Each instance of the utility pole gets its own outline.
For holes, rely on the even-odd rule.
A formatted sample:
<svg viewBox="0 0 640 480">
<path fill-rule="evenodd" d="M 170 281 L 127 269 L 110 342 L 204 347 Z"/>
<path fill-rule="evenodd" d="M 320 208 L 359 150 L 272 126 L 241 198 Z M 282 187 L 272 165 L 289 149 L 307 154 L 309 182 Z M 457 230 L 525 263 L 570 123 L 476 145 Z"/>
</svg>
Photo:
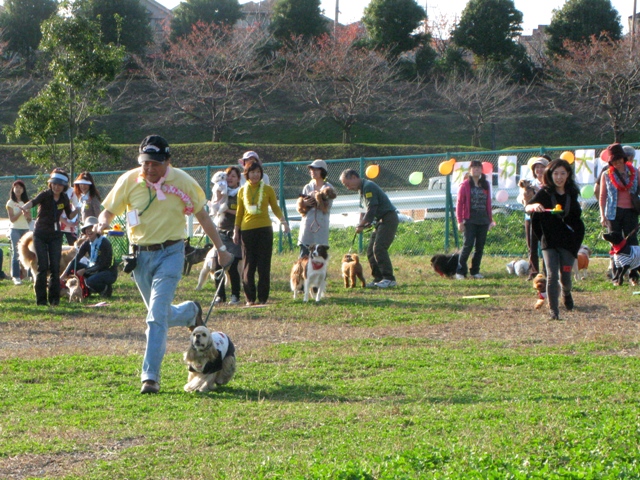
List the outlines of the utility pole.
<svg viewBox="0 0 640 480">
<path fill-rule="evenodd" d="M 634 0 L 633 5 L 633 12 L 631 30 L 631 50 L 633 53 L 634 49 L 635 40 L 636 28 L 636 12 L 637 0 Z"/>
<path fill-rule="evenodd" d="M 335 8 L 334 25 L 334 37 L 336 36 L 336 32 L 339 19 L 339 12 L 340 14 L 339 7 L 339 0 L 336 0 Z"/>
</svg>

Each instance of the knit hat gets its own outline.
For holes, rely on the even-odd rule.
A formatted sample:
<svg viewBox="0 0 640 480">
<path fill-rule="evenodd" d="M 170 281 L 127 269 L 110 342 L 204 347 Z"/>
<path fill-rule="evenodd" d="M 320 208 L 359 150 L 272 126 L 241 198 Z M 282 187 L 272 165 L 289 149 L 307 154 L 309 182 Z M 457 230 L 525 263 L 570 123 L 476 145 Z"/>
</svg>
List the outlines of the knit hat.
<svg viewBox="0 0 640 480">
<path fill-rule="evenodd" d="M 144 138 L 139 147 L 139 152 L 138 163 L 142 165 L 145 161 L 152 161 L 162 163 L 170 158 L 170 148 L 168 142 L 162 137 L 158 135 L 151 135 Z"/>
</svg>

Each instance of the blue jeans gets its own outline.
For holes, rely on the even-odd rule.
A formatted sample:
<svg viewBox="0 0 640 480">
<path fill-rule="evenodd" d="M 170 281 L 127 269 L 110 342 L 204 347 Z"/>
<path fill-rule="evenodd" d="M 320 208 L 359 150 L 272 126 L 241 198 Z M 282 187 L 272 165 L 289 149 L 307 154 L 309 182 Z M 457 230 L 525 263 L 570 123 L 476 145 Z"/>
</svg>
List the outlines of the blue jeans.
<svg viewBox="0 0 640 480">
<path fill-rule="evenodd" d="M 11 276 L 14 278 L 21 279 L 20 268 L 19 256 L 18 249 L 18 243 L 22 236 L 26 234 L 30 230 L 26 229 L 20 229 L 10 228 L 10 238 L 12 251 L 11 268 Z"/>
<path fill-rule="evenodd" d="M 133 273 L 134 279 L 146 305 L 148 312 L 146 319 L 147 327 L 146 333 L 147 343 L 142 366 L 141 381 L 151 380 L 159 382 L 161 365 L 166 348 L 168 328 L 179 326 L 194 326 L 197 308 L 194 302 L 184 302 L 176 306 L 172 305 L 176 289 L 181 277 L 184 264 L 184 242 L 179 242 L 166 248 L 155 251 L 138 251 L 137 265 Z"/>
</svg>

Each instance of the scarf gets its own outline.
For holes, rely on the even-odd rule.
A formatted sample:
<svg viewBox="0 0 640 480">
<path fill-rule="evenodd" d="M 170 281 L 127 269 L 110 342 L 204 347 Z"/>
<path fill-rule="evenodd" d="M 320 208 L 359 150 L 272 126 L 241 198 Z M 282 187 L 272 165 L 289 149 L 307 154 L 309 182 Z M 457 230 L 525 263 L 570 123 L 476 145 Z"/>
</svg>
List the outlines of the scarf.
<svg viewBox="0 0 640 480">
<path fill-rule="evenodd" d="M 166 196 L 165 193 L 174 194 L 181 198 L 185 206 L 183 211 L 185 215 L 191 215 L 194 211 L 194 206 L 189 195 L 180 189 L 172 185 L 164 185 L 164 183 L 171 167 L 168 166 L 164 176 L 155 183 L 150 182 L 140 175 L 138 178 L 138 182 L 145 181 L 148 188 L 156 190 L 156 196 L 159 201 L 166 200 Z"/>
<path fill-rule="evenodd" d="M 149 182 L 148 180 L 144 179 L 148 188 L 155 189 L 158 201 L 162 201 L 167 199 L 163 191 L 162 186 L 165 181 L 171 167 L 167 167 L 165 175 L 161 178 L 155 183 Z"/>
<path fill-rule="evenodd" d="M 241 187 L 239 186 L 238 186 L 234 188 L 228 187 L 228 196 L 231 197 L 236 196 L 238 192 Z"/>
</svg>

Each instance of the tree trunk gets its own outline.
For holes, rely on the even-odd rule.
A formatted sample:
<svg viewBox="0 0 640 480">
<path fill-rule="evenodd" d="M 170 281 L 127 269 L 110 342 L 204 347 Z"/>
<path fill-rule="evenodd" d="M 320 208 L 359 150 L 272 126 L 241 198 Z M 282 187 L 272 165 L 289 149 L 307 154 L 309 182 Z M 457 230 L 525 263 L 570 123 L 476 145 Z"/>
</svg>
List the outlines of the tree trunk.
<svg viewBox="0 0 640 480">
<path fill-rule="evenodd" d="M 482 129 L 481 126 L 475 126 L 473 129 L 472 142 L 472 146 L 475 147 L 480 147 L 481 145 L 481 133 Z"/>
</svg>

